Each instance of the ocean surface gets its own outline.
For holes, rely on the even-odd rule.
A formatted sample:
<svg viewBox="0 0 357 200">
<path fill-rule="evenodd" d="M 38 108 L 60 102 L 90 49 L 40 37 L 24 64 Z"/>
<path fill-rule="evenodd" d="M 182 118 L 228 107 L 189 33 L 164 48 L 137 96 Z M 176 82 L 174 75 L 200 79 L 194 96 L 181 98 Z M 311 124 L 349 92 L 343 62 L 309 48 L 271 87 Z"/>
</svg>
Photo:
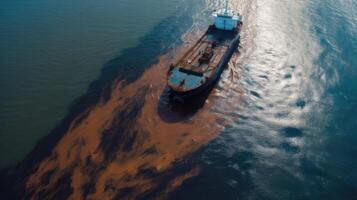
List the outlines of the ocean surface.
<svg viewBox="0 0 357 200">
<path fill-rule="evenodd" d="M 89 84 L 99 76 L 102 68 L 126 49 L 137 46 L 141 39 L 151 32 L 155 26 L 162 21 L 175 15 L 183 15 L 188 8 L 184 7 L 185 1 L 158 1 L 150 0 L 145 2 L 132 0 L 81 1 L 33 0 L 29 1 L 17 0 L 1 0 L 0 13 L 0 88 L 0 153 L 1 160 L 0 167 L 11 165 L 21 160 L 35 145 L 38 140 L 49 132 L 67 113 L 67 109 L 73 100 L 84 94 Z M 165 31 L 163 24 L 159 31 Z M 132 57 L 140 56 L 133 53 Z M 185 25 L 186 30 L 190 27 Z M 168 46 L 172 44 L 164 43 Z"/>
<path fill-rule="evenodd" d="M 39 166 L 38 170 L 24 172 L 26 180 L 25 194 L 35 198 L 86 197 L 133 197 L 140 198 L 166 195 L 173 199 L 357 199 L 357 0 L 237 0 L 229 2 L 231 7 L 243 15 L 244 23 L 241 38 L 240 52 L 233 56 L 220 80 L 200 108 L 187 114 L 187 108 L 173 108 L 166 99 L 165 75 L 168 64 L 198 37 L 211 22 L 210 13 L 220 7 L 220 2 L 213 0 L 106 0 L 102 1 L 4 0 L 0 3 L 0 116 L 0 167 L 17 173 L 22 166 Z M 60 134 L 50 146 L 36 145 L 40 138 Z M 154 156 L 142 155 L 139 145 L 148 147 Z M 187 139 L 177 138 L 180 128 Z M 120 131 L 133 137 L 115 136 Z M 64 121 L 75 121 L 68 129 Z M 38 159 L 33 152 L 44 152 Z M 46 174 L 52 178 L 42 181 Z M 114 184 L 107 190 L 109 182 Z M 123 184 L 125 188 L 114 188 Z M 122 170 L 129 174 L 120 175 Z M 137 183 L 129 177 L 136 177 Z M 105 136 L 96 136 L 97 132 Z"/>
</svg>

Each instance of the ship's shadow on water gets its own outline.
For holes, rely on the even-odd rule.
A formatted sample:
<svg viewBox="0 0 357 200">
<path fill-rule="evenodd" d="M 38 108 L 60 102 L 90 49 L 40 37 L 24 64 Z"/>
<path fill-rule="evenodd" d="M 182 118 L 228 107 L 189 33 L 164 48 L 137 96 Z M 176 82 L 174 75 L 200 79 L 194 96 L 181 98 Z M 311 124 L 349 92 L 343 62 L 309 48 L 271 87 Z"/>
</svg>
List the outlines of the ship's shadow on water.
<svg viewBox="0 0 357 200">
<path fill-rule="evenodd" d="M 216 84 L 214 84 L 206 90 L 191 96 L 181 96 L 173 93 L 173 92 L 169 87 L 165 87 L 160 97 L 157 109 L 158 114 L 162 120 L 168 123 L 173 123 L 182 122 L 191 118 L 203 107 L 211 92 Z"/>
</svg>

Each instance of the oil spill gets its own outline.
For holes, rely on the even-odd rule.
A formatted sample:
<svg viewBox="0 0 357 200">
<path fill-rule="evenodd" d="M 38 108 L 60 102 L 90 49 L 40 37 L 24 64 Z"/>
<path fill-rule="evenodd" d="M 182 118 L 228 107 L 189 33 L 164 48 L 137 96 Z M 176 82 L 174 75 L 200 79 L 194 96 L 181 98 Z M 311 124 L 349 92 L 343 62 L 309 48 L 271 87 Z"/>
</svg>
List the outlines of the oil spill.
<svg viewBox="0 0 357 200">
<path fill-rule="evenodd" d="M 228 108 L 214 102 L 221 97 L 214 91 L 208 91 L 198 98 L 179 104 L 172 102 L 169 92 L 166 86 L 166 70 L 172 60 L 168 54 L 160 57 L 159 62 L 144 72 L 142 76 L 135 81 L 128 83 L 117 79 L 109 89 L 110 94 L 105 93 L 95 105 L 84 111 L 72 120 L 64 134 L 52 150 L 41 162 L 37 163 L 35 169 L 23 180 L 24 188 L 19 190 L 23 197 L 30 199 L 141 199 L 154 198 L 165 199 L 185 181 L 201 172 L 199 167 L 189 161 L 204 145 L 216 137 L 223 126 L 224 118 L 216 113 L 214 109 Z M 176 51 L 179 56 L 185 48 L 185 46 Z M 238 97 L 235 102 L 240 102 Z M 228 103 L 228 107 L 232 106 Z"/>
<path fill-rule="evenodd" d="M 120 81 L 115 83 L 109 99 L 101 102 L 85 114 L 82 120 L 74 120 L 68 131 L 53 150 L 50 156 L 41 162 L 37 170 L 31 174 L 26 183 L 26 194 L 29 198 L 40 199 L 53 198 L 61 192 L 61 197 L 71 199 L 122 199 L 145 198 L 164 198 L 189 178 L 199 173 L 199 166 L 193 166 L 188 162 L 189 158 L 205 144 L 217 136 L 221 127 L 218 125 L 221 119 L 209 110 L 213 102 L 205 103 L 209 93 L 201 99 L 191 100 L 191 106 L 175 104 L 169 100 L 167 88 L 165 88 L 165 72 L 170 60 L 167 56 L 163 56 L 157 64 L 149 69 L 136 81 L 127 85 L 122 85 Z"/>
</svg>

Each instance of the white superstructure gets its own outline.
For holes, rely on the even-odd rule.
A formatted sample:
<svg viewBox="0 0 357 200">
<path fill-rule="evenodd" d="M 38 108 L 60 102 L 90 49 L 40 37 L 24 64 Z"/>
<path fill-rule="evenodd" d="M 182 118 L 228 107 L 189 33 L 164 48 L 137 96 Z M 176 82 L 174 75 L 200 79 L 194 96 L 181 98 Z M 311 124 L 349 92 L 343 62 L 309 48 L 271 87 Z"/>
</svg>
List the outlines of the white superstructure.
<svg viewBox="0 0 357 200">
<path fill-rule="evenodd" d="M 238 24 L 241 20 L 241 18 L 239 14 L 235 15 L 232 10 L 229 10 L 228 7 L 228 0 L 226 0 L 226 2 L 225 9 L 218 10 L 218 11 L 213 13 L 214 20 L 214 24 L 216 28 L 223 30 L 232 30 L 236 29 Z"/>
</svg>

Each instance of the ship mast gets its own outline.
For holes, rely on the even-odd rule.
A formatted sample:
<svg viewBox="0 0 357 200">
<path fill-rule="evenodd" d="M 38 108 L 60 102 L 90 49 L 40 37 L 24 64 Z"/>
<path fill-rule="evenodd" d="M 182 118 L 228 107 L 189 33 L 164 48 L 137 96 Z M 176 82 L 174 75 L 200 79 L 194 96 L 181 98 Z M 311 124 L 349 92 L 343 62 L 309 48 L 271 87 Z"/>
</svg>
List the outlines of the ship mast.
<svg viewBox="0 0 357 200">
<path fill-rule="evenodd" d="M 225 15 L 228 15 L 228 0 L 225 0 Z"/>
</svg>

